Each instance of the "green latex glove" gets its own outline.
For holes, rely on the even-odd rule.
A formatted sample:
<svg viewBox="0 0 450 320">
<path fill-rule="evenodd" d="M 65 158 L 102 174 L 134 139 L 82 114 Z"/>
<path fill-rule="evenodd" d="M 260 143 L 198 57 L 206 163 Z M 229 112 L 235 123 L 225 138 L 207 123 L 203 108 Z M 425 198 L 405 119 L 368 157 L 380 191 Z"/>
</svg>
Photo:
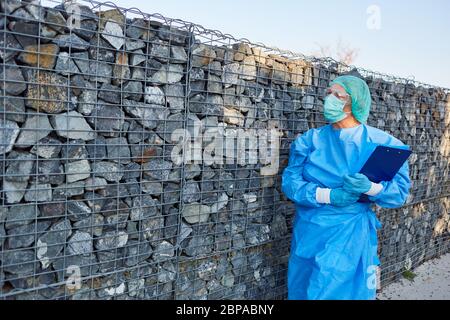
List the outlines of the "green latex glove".
<svg viewBox="0 0 450 320">
<path fill-rule="evenodd" d="M 360 194 L 364 193 L 370 190 L 372 183 L 364 174 L 358 173 L 354 173 L 356 174 L 348 175 L 344 175 L 343 179 L 344 183 L 343 185 L 343 189 L 349 192 Z"/>
<path fill-rule="evenodd" d="M 331 190 L 330 195 L 330 204 L 336 206 L 346 206 L 356 202 L 359 198 L 359 194 L 347 191 L 342 188 L 336 188 Z"/>
</svg>

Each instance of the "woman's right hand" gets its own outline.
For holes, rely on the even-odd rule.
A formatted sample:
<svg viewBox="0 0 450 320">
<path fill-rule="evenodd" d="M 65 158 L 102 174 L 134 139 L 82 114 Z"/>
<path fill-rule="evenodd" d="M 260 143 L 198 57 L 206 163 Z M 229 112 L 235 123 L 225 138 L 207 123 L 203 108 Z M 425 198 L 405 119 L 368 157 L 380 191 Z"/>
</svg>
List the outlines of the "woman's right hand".
<svg viewBox="0 0 450 320">
<path fill-rule="evenodd" d="M 349 205 L 358 201 L 360 194 L 346 191 L 341 186 L 340 188 L 336 188 L 331 190 L 330 195 L 330 204 L 336 206 L 345 206 Z"/>
</svg>

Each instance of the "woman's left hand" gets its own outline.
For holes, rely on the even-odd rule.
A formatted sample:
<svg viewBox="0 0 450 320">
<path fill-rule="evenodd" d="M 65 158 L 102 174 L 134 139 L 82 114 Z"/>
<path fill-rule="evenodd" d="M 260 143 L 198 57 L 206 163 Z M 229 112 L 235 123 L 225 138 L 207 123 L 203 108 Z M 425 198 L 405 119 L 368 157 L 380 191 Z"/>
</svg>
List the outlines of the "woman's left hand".
<svg viewBox="0 0 450 320">
<path fill-rule="evenodd" d="M 344 175 L 343 180 L 344 180 L 343 189 L 349 192 L 358 193 L 364 193 L 370 190 L 372 183 L 364 174 L 358 173 L 354 173 L 356 174 L 348 175 Z"/>
</svg>

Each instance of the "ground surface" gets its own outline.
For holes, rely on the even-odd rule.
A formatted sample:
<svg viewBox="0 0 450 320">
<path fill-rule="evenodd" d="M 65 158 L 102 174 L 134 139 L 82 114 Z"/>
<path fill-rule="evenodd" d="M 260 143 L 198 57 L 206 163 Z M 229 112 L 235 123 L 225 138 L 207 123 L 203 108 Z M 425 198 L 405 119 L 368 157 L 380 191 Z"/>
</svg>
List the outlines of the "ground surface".
<svg viewBox="0 0 450 320">
<path fill-rule="evenodd" d="M 378 295 L 378 299 L 383 300 L 414 300 L 441 299 L 450 300 L 450 252 L 436 259 L 431 260 L 424 263 L 412 271 L 416 274 L 413 281 L 402 279 L 385 287 Z"/>
</svg>

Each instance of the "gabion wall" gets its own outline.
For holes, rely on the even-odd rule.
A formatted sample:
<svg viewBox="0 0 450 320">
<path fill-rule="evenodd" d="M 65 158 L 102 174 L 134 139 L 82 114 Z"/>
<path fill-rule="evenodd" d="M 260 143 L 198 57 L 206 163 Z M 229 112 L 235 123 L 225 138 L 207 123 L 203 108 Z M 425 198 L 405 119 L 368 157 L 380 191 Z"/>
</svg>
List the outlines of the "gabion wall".
<svg viewBox="0 0 450 320">
<path fill-rule="evenodd" d="M 2 0 L 0 22 L 0 138 L 0 169 L 2 173 L 0 218 L 0 299 L 282 299 L 286 297 L 286 274 L 294 207 L 280 192 L 280 176 L 287 163 L 290 142 L 308 129 L 324 125 L 322 101 L 328 82 L 339 74 L 351 72 L 364 77 L 371 89 L 373 102 L 368 124 L 389 132 L 412 147 L 413 153 L 409 160 L 412 184 L 411 195 L 404 207 L 393 210 L 375 209 L 383 225 L 380 235 L 380 256 L 382 263 L 382 284 L 388 283 L 425 260 L 449 251 L 449 207 L 450 97 L 447 90 L 339 64 L 330 59 L 316 59 L 249 42 L 186 22 L 93 2 L 68 2 L 49 8 L 28 1 Z M 213 160 L 202 157 L 212 141 L 224 135 L 237 147 L 233 155 L 212 152 Z M 257 148 L 249 142 L 255 135 L 259 138 Z M 260 153 L 255 162 L 251 160 L 255 151 Z M 198 135 L 208 138 L 196 142 Z M 269 138 L 274 131 L 278 139 Z M 264 144 L 270 152 L 263 154 Z"/>
</svg>

